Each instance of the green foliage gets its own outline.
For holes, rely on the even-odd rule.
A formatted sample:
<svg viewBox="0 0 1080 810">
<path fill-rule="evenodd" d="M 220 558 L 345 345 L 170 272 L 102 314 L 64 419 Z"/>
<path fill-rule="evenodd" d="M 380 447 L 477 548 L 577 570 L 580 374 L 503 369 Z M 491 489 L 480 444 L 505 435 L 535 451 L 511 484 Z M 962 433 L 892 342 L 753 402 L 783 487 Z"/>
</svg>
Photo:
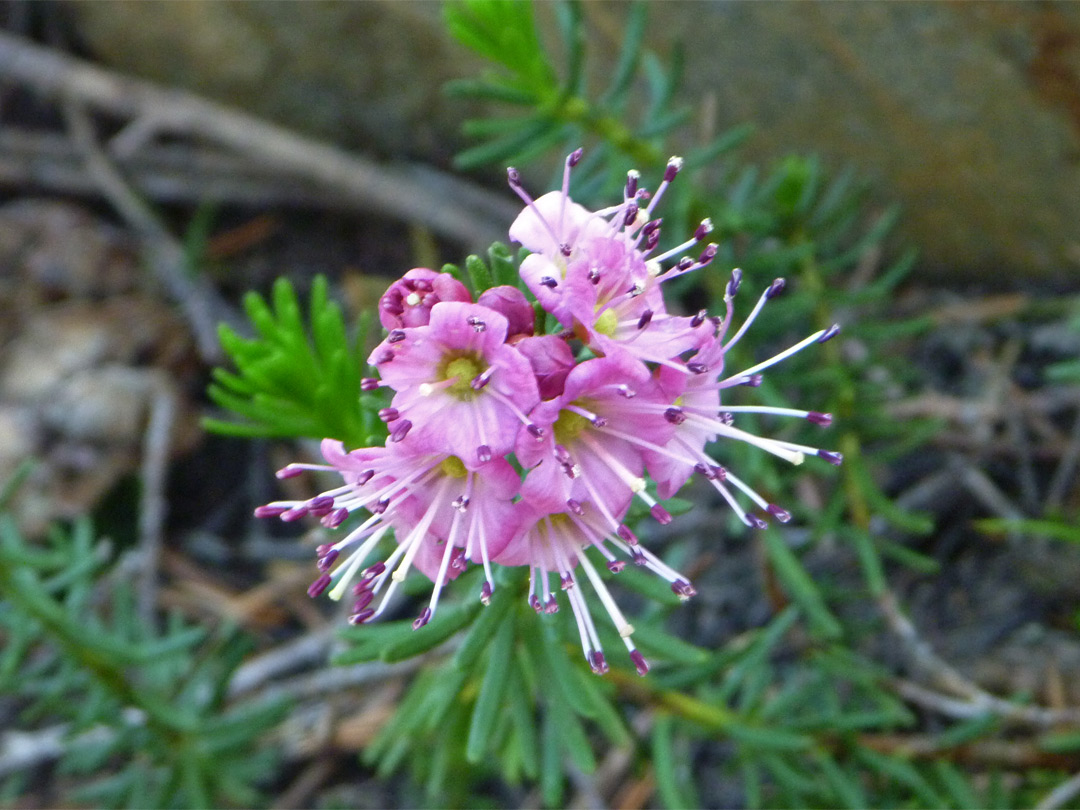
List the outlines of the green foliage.
<svg viewBox="0 0 1080 810">
<path fill-rule="evenodd" d="M 222 346 L 237 368 L 236 373 L 215 367 L 208 394 L 216 404 L 241 418 L 204 420 L 205 429 L 230 435 L 256 437 L 336 438 L 352 447 L 370 444 L 385 438 L 385 428 L 376 416 L 382 402 L 377 395 L 360 394 L 361 369 L 365 366 L 364 341 L 372 318 L 363 319 L 355 335 L 349 338 L 340 307 L 329 298 L 327 279 L 318 275 L 312 283 L 309 307 L 309 323 L 305 324 L 295 290 L 285 278 L 276 280 L 270 304 L 254 291 L 246 296 L 243 304 L 256 336 L 245 339 L 224 324 L 218 331 Z"/>
<path fill-rule="evenodd" d="M 645 3 L 632 5 L 621 51 L 606 88 L 600 94 L 590 94 L 586 80 L 587 40 L 577 2 L 555 5 L 562 53 L 556 58 L 546 52 L 541 44 L 530 3 L 467 0 L 444 5 L 448 30 L 462 44 L 485 58 L 496 68 L 482 78 L 453 81 L 447 89 L 456 96 L 497 102 L 516 109 L 512 115 L 467 121 L 463 131 L 482 142 L 456 156 L 456 164 L 463 169 L 523 163 L 587 145 L 590 152 L 578 175 L 601 179 L 599 167 L 622 157 L 642 166 L 659 165 L 665 160 L 664 139 L 689 119 L 690 110 L 673 104 L 681 68 L 677 62 L 666 70 L 656 56 L 642 47 L 647 23 Z M 743 139 L 750 129 L 744 127 L 725 134 L 687 156 L 691 166 L 702 166 Z"/>
<path fill-rule="evenodd" d="M 228 683 L 246 648 L 234 631 L 210 633 L 172 616 L 159 634 L 137 610 L 133 593 L 122 572 L 108 565 L 108 545 L 95 541 L 89 522 L 79 522 L 69 531 L 53 529 L 43 545 L 27 543 L 9 516 L 0 513 L 0 692 L 22 707 L 20 724 L 43 729 L 60 729 L 62 750 L 57 773 L 76 784 L 69 800 L 90 806 L 196 808 L 212 806 L 251 806 L 262 801 L 258 783 L 270 777 L 276 758 L 263 735 L 281 720 L 287 708 L 282 702 L 226 703 Z M 0 782 L 0 793 L 20 792 L 17 773 Z"/>
</svg>

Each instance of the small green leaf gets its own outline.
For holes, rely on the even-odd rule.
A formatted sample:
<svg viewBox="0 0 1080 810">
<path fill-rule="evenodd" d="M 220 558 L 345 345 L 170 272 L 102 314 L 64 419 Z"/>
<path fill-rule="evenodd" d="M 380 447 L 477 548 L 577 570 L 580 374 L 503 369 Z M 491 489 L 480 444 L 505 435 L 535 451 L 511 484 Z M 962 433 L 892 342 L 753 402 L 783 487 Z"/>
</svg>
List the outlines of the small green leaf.
<svg viewBox="0 0 1080 810">
<path fill-rule="evenodd" d="M 492 743 L 492 730 L 497 714 L 502 708 L 514 639 L 515 619 L 514 615 L 504 615 L 490 647 L 476 704 L 471 718 L 466 747 L 466 758 L 473 763 L 480 763 Z"/>
</svg>

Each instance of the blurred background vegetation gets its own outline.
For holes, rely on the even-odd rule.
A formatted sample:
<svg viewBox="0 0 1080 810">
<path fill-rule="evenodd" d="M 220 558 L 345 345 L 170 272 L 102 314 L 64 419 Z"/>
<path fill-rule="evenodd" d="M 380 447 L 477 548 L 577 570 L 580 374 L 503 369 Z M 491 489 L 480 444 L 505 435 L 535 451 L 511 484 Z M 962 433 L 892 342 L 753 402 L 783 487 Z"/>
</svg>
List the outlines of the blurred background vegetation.
<svg viewBox="0 0 1080 810">
<path fill-rule="evenodd" d="M 1080 295 L 1080 7 L 1068 4 L 799 4 L 253 3 L 9 4 L 0 11 L 0 626 L 0 803 L 11 806 L 1067 807 L 1080 795 L 1079 589 Z M 271 476 L 327 435 L 357 444 L 379 439 L 378 399 L 356 395 L 372 309 L 389 280 L 410 267 L 456 265 L 473 286 L 514 275 L 514 253 L 497 247 L 516 209 L 502 174 L 516 164 L 534 194 L 551 187 L 566 152 L 585 147 L 571 194 L 589 206 L 613 199 L 631 167 L 654 185 L 669 154 L 684 154 L 688 166 L 664 200 L 665 236 L 675 242 L 708 215 L 721 250 L 710 268 L 676 290 L 686 311 L 717 307 L 732 266 L 745 271 L 740 315 L 776 276 L 789 285 L 737 349 L 747 366 L 838 320 L 844 335 L 783 365 L 745 399 L 833 412 L 827 443 L 846 454 L 842 468 L 787 470 L 741 447 L 719 448 L 725 463 L 795 514 L 786 527 L 746 533 L 707 487 L 689 486 L 670 527 L 641 522 L 642 537 L 694 580 L 700 594 L 684 606 L 629 569 L 617 581 L 653 670 L 644 680 L 619 665 L 602 680 L 584 671 L 563 622 L 537 622 L 511 573 L 488 609 L 462 599 L 417 634 L 406 619 L 356 629 L 304 594 L 321 529 L 254 522 L 253 506 L 318 484 Z M 800 442 L 805 426 L 758 425 Z"/>
</svg>

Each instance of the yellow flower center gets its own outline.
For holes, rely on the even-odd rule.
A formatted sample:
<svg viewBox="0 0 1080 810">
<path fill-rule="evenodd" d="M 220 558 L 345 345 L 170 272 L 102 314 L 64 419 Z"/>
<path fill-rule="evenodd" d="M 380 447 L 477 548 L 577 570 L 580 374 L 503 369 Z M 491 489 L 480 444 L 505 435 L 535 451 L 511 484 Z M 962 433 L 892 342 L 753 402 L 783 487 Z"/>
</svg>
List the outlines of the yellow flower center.
<svg viewBox="0 0 1080 810">
<path fill-rule="evenodd" d="M 556 443 L 567 446 L 585 429 L 591 425 L 589 419 L 577 413 L 567 410 L 562 410 L 553 427 L 553 432 Z"/>
<path fill-rule="evenodd" d="M 456 377 L 455 381 L 444 390 L 461 401 L 468 401 L 473 399 L 480 393 L 471 387 L 471 381 L 486 369 L 475 355 L 453 357 L 445 361 L 438 373 L 439 378 L 445 381 Z"/>
<path fill-rule="evenodd" d="M 609 337 L 613 335 L 617 327 L 618 319 L 616 313 L 610 308 L 602 312 L 596 320 L 593 327 L 594 331 Z"/>
<path fill-rule="evenodd" d="M 450 455 L 439 464 L 440 470 L 447 476 L 457 479 L 462 479 L 468 474 L 464 464 L 458 457 Z"/>
</svg>

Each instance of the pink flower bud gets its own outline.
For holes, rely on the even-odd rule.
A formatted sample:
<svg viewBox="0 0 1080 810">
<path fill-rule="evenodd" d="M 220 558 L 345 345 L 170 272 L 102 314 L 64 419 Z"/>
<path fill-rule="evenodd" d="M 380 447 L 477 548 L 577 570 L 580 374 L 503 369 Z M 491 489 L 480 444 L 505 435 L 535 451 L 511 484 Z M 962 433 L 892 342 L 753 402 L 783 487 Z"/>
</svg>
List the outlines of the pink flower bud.
<svg viewBox="0 0 1080 810">
<path fill-rule="evenodd" d="M 505 316 L 508 322 L 507 341 L 517 336 L 532 336 L 534 332 L 535 312 L 523 293 L 515 287 L 505 285 L 486 290 L 479 296 L 478 303 L 494 310 Z"/>
<path fill-rule="evenodd" d="M 470 302 L 471 298 L 464 285 L 448 273 L 438 273 L 426 268 L 415 268 L 406 272 L 402 278 L 392 283 L 379 301 L 379 318 L 383 327 L 390 330 L 427 325 L 429 321 L 431 308 L 437 303 L 444 301 Z"/>
</svg>

